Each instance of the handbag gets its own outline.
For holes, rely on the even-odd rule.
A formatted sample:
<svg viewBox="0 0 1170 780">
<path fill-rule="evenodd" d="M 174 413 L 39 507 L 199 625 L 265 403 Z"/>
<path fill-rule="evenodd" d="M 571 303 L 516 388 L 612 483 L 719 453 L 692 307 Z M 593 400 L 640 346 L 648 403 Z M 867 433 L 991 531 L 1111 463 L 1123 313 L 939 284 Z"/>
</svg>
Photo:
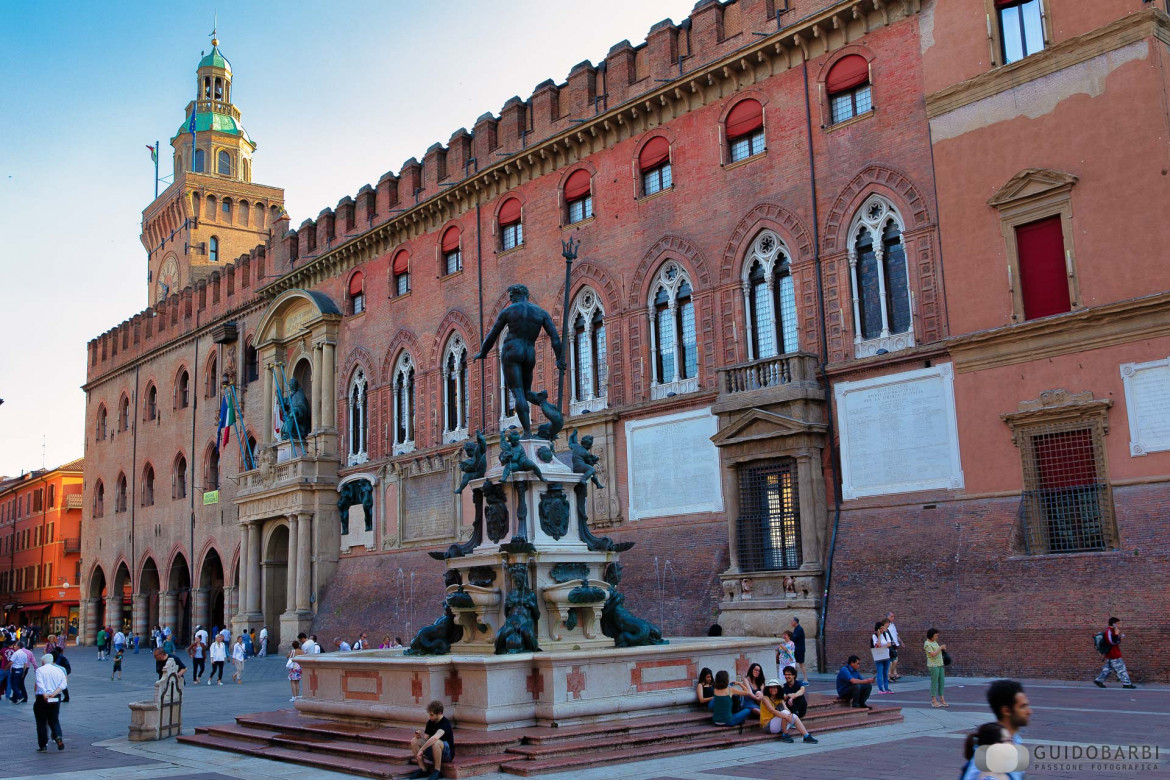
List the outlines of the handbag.
<svg viewBox="0 0 1170 780">
<path fill-rule="evenodd" d="M 889 646 L 880 647 L 876 646 L 875 638 L 871 638 L 871 654 L 874 661 L 877 662 L 890 659 L 890 650 Z"/>
<path fill-rule="evenodd" d="M 943 666 L 950 666 L 953 660 L 950 654 L 945 650 L 942 651 Z"/>
<path fill-rule="evenodd" d="M 291 655 L 286 661 L 285 668 L 289 669 L 293 669 L 295 665 L 296 665 Z"/>
</svg>

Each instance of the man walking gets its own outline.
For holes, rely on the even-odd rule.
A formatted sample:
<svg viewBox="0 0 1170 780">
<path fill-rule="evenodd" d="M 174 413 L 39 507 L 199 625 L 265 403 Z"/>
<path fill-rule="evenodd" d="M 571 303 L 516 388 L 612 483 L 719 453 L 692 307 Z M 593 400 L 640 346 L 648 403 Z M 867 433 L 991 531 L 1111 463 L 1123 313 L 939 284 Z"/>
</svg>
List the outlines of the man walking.
<svg viewBox="0 0 1170 780">
<path fill-rule="evenodd" d="M 259 636 L 259 656 L 264 658 L 267 654 L 268 638 L 269 636 L 267 627 L 265 625 L 261 630 Z"/>
<path fill-rule="evenodd" d="M 96 640 L 96 643 L 98 651 L 98 660 L 105 660 L 106 656 L 105 651 L 106 643 L 108 635 L 105 628 L 101 628 L 98 632 Z"/>
<path fill-rule="evenodd" d="M 119 628 L 113 637 L 113 646 L 115 654 L 125 649 L 126 641 L 125 633 Z"/>
<path fill-rule="evenodd" d="M 1104 634 L 1104 643 L 1107 649 L 1104 655 L 1105 663 L 1100 673 L 1093 682 L 1099 687 L 1106 688 L 1105 681 L 1112 671 L 1127 690 L 1137 688 L 1132 682 L 1121 654 L 1120 643 L 1124 635 L 1121 630 L 1121 620 L 1116 617 L 1111 617 L 1108 622 L 1108 627 Z"/>
<path fill-rule="evenodd" d="M 805 632 L 801 625 L 798 617 L 793 617 L 791 621 L 792 639 L 795 646 L 794 653 L 795 662 L 800 674 L 800 678 L 804 685 L 808 686 L 809 682 L 807 678 L 807 673 L 804 666 L 806 650 Z"/>
<path fill-rule="evenodd" d="M 63 669 L 55 665 L 52 654 L 46 654 L 42 657 L 40 667 L 36 669 L 34 694 L 35 698 L 33 710 L 36 724 L 38 743 L 38 752 L 46 752 L 50 731 L 59 751 L 65 749 L 59 718 L 61 695 L 67 686 L 67 675 Z"/>
<path fill-rule="evenodd" d="M 1011 742 L 1017 745 L 1023 743 L 1019 731 L 1028 725 L 1031 713 L 1030 704 L 1021 684 L 1013 680 L 1002 679 L 991 682 L 987 695 L 988 702 L 996 719 Z M 960 780 L 979 780 L 986 775 L 971 760 Z M 1024 780 L 1024 771 L 1013 771 L 1005 773 L 1008 780 Z"/>
<path fill-rule="evenodd" d="M 28 701 L 25 679 L 29 665 L 30 655 L 24 650 L 24 641 L 18 641 L 12 654 L 10 661 L 8 685 L 10 701 L 14 704 L 24 703 Z"/>
</svg>

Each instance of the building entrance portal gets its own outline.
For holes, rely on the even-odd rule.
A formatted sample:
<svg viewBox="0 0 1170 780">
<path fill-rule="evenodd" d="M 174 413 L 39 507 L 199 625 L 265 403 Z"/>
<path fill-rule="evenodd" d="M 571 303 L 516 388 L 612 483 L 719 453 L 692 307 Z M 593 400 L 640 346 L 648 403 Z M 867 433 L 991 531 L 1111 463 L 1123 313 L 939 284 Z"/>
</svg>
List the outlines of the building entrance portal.
<svg viewBox="0 0 1170 780">
<path fill-rule="evenodd" d="M 289 532 L 287 525 L 281 524 L 276 526 L 268 536 L 262 559 L 262 598 L 264 622 L 269 628 L 269 638 L 270 646 L 282 646 L 285 638 L 281 637 L 281 624 L 280 617 L 286 610 L 288 599 Z M 286 638 L 291 642 L 296 636 Z"/>
</svg>

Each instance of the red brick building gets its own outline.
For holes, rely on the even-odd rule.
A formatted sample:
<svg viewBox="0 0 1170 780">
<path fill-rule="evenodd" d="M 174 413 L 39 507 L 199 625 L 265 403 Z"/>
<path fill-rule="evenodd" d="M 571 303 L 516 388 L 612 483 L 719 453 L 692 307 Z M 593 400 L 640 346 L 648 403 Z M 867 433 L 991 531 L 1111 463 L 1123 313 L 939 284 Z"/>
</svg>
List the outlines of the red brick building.
<svg viewBox="0 0 1170 780">
<path fill-rule="evenodd" d="M 902 581 L 907 551 L 933 577 L 954 549 L 925 546 L 940 506 L 983 514 L 1012 501 L 1012 484 L 970 490 L 989 476 L 984 445 L 966 422 L 989 411 L 949 350 L 980 326 L 967 287 L 945 290 L 940 214 L 968 227 L 970 154 L 938 136 L 935 94 L 976 75 L 973 64 L 942 59 L 938 36 L 967 24 L 931 3 L 704 1 L 679 25 L 664 20 L 636 47 L 621 41 L 598 66 L 589 62 L 490 113 L 296 228 L 277 218 L 261 246 L 195 280 L 89 344 L 87 507 L 104 508 L 85 544 L 88 631 L 122 610 L 127 587 L 136 629 L 154 622 L 264 624 L 284 643 L 299 630 L 407 635 L 436 616 L 442 583 L 427 553 L 469 533 L 470 508 L 453 495 L 459 443 L 480 427 L 492 437 L 511 422 L 496 355 L 474 362 L 484 328 L 505 304 L 508 285 L 523 281 L 558 323 L 569 298 L 567 428 L 594 435 L 604 489 L 590 503 L 590 523 L 616 538 L 637 541 L 623 557 L 631 606 L 673 634 L 701 633 L 716 619 L 730 632 L 775 635 L 797 614 L 812 639 L 826 616 L 828 661 L 857 650 L 857 629 L 891 607 L 914 638 L 940 602 L 925 585 Z M 311 411 L 303 449 L 280 441 L 272 429 L 273 394 L 288 376 L 298 380 Z M 223 375 L 235 388 L 258 453 L 215 452 L 215 417 Z M 356 481 L 374 489 L 373 515 L 353 506 L 347 534 L 341 533 L 337 497 Z M 555 391 L 557 376 L 544 342 L 534 385 Z M 969 248 L 946 251 L 948 282 L 974 261 Z M 1001 656 L 971 640 L 970 669 L 991 668 Z M 566 292 L 560 241 L 582 242 Z M 890 528 L 913 516 L 913 539 L 889 551 Z M 951 195 L 935 192 L 945 162 Z M 209 212 L 184 218 L 201 230 Z"/>
<path fill-rule="evenodd" d="M 0 481 L 0 595 L 3 599 L 2 625 L 36 626 L 42 639 L 49 634 L 77 636 L 79 627 L 79 596 L 83 463 L 80 459 L 53 469 L 43 469 Z"/>
</svg>

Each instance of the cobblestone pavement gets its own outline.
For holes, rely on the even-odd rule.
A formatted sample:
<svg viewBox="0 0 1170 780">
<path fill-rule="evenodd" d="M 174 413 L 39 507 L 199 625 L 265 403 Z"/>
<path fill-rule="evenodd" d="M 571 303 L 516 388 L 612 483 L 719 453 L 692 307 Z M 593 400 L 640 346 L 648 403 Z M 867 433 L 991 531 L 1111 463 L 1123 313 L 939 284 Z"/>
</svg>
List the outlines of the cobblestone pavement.
<svg viewBox="0 0 1170 780">
<path fill-rule="evenodd" d="M 558 780 L 609 780 L 615 776 L 630 780 L 730 780 L 734 778 L 793 778 L 811 780 L 951 780 L 959 775 L 962 735 L 991 717 L 984 698 L 986 679 L 948 679 L 949 709 L 931 709 L 928 682 L 922 678 L 905 678 L 894 686 L 895 694 L 874 700 L 904 707 L 905 723 L 823 736 L 819 745 L 772 743 L 546 776 Z M 174 740 L 133 744 L 126 739 L 129 722 L 128 702 L 151 698 L 155 676 L 153 659 L 147 652 L 125 656 L 123 681 L 109 681 L 111 662 L 100 662 L 91 648 L 74 648 L 69 655 L 74 671 L 70 678 L 71 702 L 61 708 L 66 750 L 37 753 L 31 706 L 0 702 L 1 777 L 34 780 L 87 780 L 91 778 L 199 780 L 334 779 L 348 775 L 177 744 Z M 1041 768 L 1036 757 L 1026 777 L 1077 780 L 1170 777 L 1170 686 L 1145 686 L 1130 692 L 1113 683 L 1105 692 L 1092 686 L 1093 670 L 1078 682 L 1023 681 L 1035 712 L 1031 726 L 1025 731 L 1025 745 L 1033 749 L 1078 745 L 1158 745 L 1161 757 L 1156 768 L 1095 768 L 1087 760 L 1078 768 Z M 282 656 L 249 660 L 242 686 L 230 682 L 230 667 L 223 686 L 186 686 L 184 732 L 189 733 L 195 726 L 228 723 L 237 714 L 286 708 L 290 694 Z M 813 691 L 831 691 L 832 676 L 813 675 Z M 514 779 L 512 775 L 487 775 L 484 780 Z"/>
</svg>

